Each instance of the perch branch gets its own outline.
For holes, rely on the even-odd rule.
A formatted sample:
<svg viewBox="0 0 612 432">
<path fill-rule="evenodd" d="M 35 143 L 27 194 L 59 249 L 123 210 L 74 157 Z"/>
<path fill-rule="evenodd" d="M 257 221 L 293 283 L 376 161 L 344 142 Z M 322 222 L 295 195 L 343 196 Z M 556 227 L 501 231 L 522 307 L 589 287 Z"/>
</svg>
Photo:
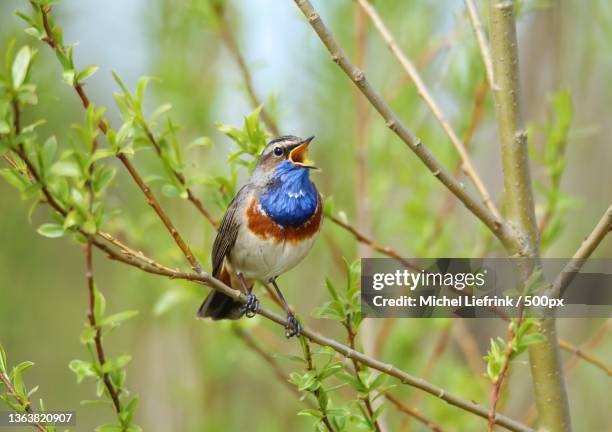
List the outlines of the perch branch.
<svg viewBox="0 0 612 432">
<path fill-rule="evenodd" d="M 470 156 L 466 149 L 466 147 L 453 128 L 424 82 L 418 71 L 411 60 L 407 57 L 401 49 L 372 4 L 367 0 L 355 0 L 368 15 L 384 40 L 390 50 L 400 63 L 412 81 L 416 88 L 418 93 L 425 102 L 434 116 L 440 124 L 459 154 L 462 161 L 462 168 L 465 173 L 472 181 L 485 204 L 496 219 L 501 220 L 501 217 L 492 200 L 482 180 L 474 167 Z"/>
</svg>

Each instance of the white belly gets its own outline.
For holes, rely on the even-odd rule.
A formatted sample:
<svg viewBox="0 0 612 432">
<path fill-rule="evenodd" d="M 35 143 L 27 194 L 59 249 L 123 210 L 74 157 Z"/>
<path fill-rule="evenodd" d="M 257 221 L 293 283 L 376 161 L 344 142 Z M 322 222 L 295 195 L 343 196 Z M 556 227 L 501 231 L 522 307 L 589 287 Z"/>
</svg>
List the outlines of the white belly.
<svg viewBox="0 0 612 432">
<path fill-rule="evenodd" d="M 230 254 L 230 262 L 235 271 L 243 273 L 245 278 L 267 282 L 272 278 L 280 275 L 296 266 L 308 253 L 316 239 L 317 235 L 298 243 L 288 242 L 277 242 L 272 239 L 265 240 L 253 234 L 244 227 L 240 227 L 234 246 Z"/>
</svg>

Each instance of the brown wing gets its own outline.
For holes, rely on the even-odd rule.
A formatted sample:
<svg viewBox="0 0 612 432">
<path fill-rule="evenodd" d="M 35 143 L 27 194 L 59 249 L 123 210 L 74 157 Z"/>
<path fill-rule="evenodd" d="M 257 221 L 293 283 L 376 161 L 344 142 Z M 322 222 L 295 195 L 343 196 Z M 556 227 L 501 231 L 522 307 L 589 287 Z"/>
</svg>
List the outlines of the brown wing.
<svg viewBox="0 0 612 432">
<path fill-rule="evenodd" d="M 213 277 L 219 277 L 223 266 L 224 259 L 231 251 L 235 243 L 240 225 L 238 217 L 238 211 L 248 194 L 246 184 L 238 192 L 230 203 L 222 221 L 213 245 L 212 254 Z"/>
</svg>

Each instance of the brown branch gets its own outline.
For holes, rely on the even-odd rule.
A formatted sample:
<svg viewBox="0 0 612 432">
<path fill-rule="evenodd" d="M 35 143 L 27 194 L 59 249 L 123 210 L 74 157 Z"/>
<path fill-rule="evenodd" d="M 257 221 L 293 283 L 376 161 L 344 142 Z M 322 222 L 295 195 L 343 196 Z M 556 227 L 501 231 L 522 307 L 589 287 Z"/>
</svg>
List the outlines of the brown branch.
<svg viewBox="0 0 612 432">
<path fill-rule="evenodd" d="M 369 16 L 390 50 L 400 63 L 412 81 L 416 88 L 418 93 L 422 98 L 447 135 L 459 154 L 462 161 L 462 170 L 470 179 L 476 188 L 481 197 L 484 204 L 497 220 L 501 220 L 501 216 L 495 206 L 483 182 L 473 164 L 465 145 L 461 140 L 442 111 L 440 107 L 427 87 L 413 63 L 405 54 L 401 49 L 372 4 L 367 0 L 356 0 L 360 6 Z"/>
<path fill-rule="evenodd" d="M 261 347 L 249 333 L 245 331 L 237 325 L 233 325 L 232 330 L 245 344 L 248 347 L 262 359 L 266 363 L 270 366 L 276 377 L 283 384 L 293 393 L 299 396 L 299 392 L 296 387 L 289 382 L 289 377 L 279 364 L 276 359 Z M 311 400 L 306 400 L 306 403 L 311 404 Z"/>
<path fill-rule="evenodd" d="M 549 295 L 553 297 L 562 296 L 565 291 L 576 275 L 580 270 L 587 260 L 608 234 L 612 228 L 612 204 L 611 204 L 604 213 L 593 230 L 582 243 L 569 262 L 564 267 L 553 283 L 551 287 Z"/>
<path fill-rule="evenodd" d="M 374 411 L 371 398 L 369 391 L 362 399 L 370 420 L 372 423 L 376 432 L 381 432 L 381 429 L 379 423 L 375 418 Z M 351 323 L 350 318 L 347 318 L 343 323 L 344 326 L 347 332 L 348 344 L 351 349 L 355 351 L 355 341 L 357 334 Z M 356 378 L 362 385 L 366 386 L 367 383 L 364 383 L 361 378 L 360 373 L 362 369 L 359 363 L 354 359 L 351 358 Z"/>
<path fill-rule="evenodd" d="M 0 380 L 5 386 L 10 394 L 28 414 L 34 414 L 33 410 L 31 408 L 31 404 L 29 400 L 21 398 L 14 387 L 9 378 L 4 372 L 0 372 Z M 36 428 L 39 432 L 47 432 L 47 428 L 38 423 L 32 423 L 32 426 Z"/>
<path fill-rule="evenodd" d="M 184 174 L 172 168 L 170 169 L 177 180 L 186 190 L 188 199 L 205 218 L 210 222 L 213 227 L 217 227 L 218 223 L 209 211 L 204 206 L 200 199 L 196 197 L 191 188 L 187 187 L 187 183 Z M 157 140 L 146 123 L 143 122 L 141 125 L 148 139 L 153 146 L 158 156 L 162 160 L 162 150 Z"/>
<path fill-rule="evenodd" d="M 254 107 L 264 106 L 255 91 L 251 74 L 249 69 L 231 30 L 230 30 L 225 17 L 225 6 L 218 1 L 213 5 L 213 9 L 217 17 L 219 24 L 219 29 L 220 35 L 229 52 L 238 66 L 244 82 L 249 99 Z M 260 115 L 262 120 L 271 133 L 276 136 L 280 135 L 278 126 L 274 119 L 265 108 L 262 108 Z"/>
<path fill-rule="evenodd" d="M 607 365 L 604 361 L 600 359 L 596 356 L 586 351 L 581 348 L 561 339 L 559 342 L 560 348 L 561 348 L 571 353 L 585 361 L 600 369 L 609 376 L 612 376 L 612 367 Z"/>
<path fill-rule="evenodd" d="M 444 429 L 422 414 L 416 409 L 410 407 L 403 403 L 400 399 L 389 393 L 385 393 L 385 398 L 390 402 L 400 411 L 408 415 L 408 416 L 413 417 L 433 432 L 444 432 Z"/>
<path fill-rule="evenodd" d="M 90 239 L 84 249 L 86 260 L 86 275 L 89 298 L 89 307 L 87 316 L 90 325 L 95 331 L 94 342 L 98 361 L 101 369 L 106 363 L 106 358 L 102 342 L 102 336 L 101 329 L 96 321 L 94 312 L 95 306 L 95 292 L 93 274 L 92 243 Z M 109 374 L 105 372 L 102 376 L 104 385 L 112 401 L 115 410 L 117 414 L 121 413 L 122 409 L 121 403 L 119 397 L 119 391 L 111 381 Z"/>
<path fill-rule="evenodd" d="M 309 371 L 314 371 L 314 366 L 312 356 L 310 348 L 310 344 L 308 340 L 304 340 L 303 346 L 304 346 L 306 362 L 307 363 L 306 368 Z M 327 413 L 324 407 L 319 403 L 319 410 L 321 411 L 323 424 L 325 425 L 329 432 L 335 432 L 334 428 L 329 420 Z M 318 401 L 320 400 L 320 388 L 318 388 L 312 392 Z"/>
<path fill-rule="evenodd" d="M 584 343 L 579 347 L 582 352 L 588 352 L 594 350 L 602 341 L 606 339 L 607 334 L 612 328 L 612 320 L 608 318 L 603 324 L 591 337 L 588 341 Z M 574 370 L 583 358 L 578 356 L 574 352 L 572 356 L 564 366 L 564 371 L 567 377 Z M 568 343 L 568 349 L 571 344 Z"/>
<path fill-rule="evenodd" d="M 515 335 L 513 328 L 515 328 L 513 322 L 509 322 L 507 330 L 507 341 L 503 356 L 503 364 L 500 372 L 498 376 L 494 381 L 491 391 L 490 402 L 490 408 L 488 418 L 488 431 L 492 432 L 494 428 L 494 421 L 497 405 L 499 401 L 503 384 L 509 369 L 511 356 L 513 351 L 513 346 Z M 516 328 L 519 328 L 523 321 L 522 315 L 516 322 Z"/>
<path fill-rule="evenodd" d="M 379 245 L 367 237 L 352 226 L 340 220 L 337 216 L 332 215 L 327 217 L 328 219 L 353 235 L 357 241 L 365 244 L 372 249 L 382 254 L 393 258 L 408 268 L 419 271 L 411 262 L 404 258 L 394 249 L 390 247 L 384 247 Z"/>
</svg>

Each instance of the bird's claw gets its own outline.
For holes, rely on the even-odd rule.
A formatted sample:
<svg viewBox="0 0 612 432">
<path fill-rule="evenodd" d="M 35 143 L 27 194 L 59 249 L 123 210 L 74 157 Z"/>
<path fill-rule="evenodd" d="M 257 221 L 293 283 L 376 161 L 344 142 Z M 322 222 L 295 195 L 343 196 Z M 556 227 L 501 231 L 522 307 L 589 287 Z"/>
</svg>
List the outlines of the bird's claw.
<svg viewBox="0 0 612 432">
<path fill-rule="evenodd" d="M 285 326 L 285 334 L 287 339 L 288 339 L 294 336 L 299 337 L 301 336 L 302 327 L 296 317 L 292 314 L 287 314 L 287 322 Z"/>
<path fill-rule="evenodd" d="M 259 301 L 254 294 L 249 293 L 245 296 L 247 296 L 247 300 L 245 304 L 241 308 L 241 313 L 246 315 L 247 318 L 253 318 L 257 314 L 259 307 Z"/>
</svg>

